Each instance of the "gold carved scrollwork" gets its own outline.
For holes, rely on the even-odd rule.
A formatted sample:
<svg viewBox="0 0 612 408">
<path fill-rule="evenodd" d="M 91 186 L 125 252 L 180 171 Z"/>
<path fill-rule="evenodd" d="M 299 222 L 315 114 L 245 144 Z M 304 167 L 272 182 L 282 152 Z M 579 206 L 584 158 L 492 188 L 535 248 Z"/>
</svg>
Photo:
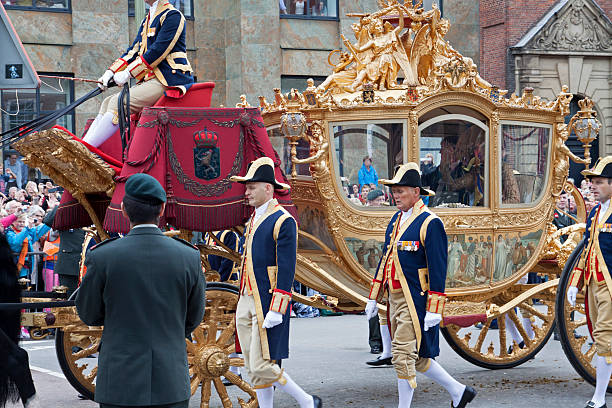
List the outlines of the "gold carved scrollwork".
<svg viewBox="0 0 612 408">
<path fill-rule="evenodd" d="M 552 189 L 551 193 L 554 197 L 558 197 L 561 192 L 569 174 L 569 159 L 573 160 L 574 162 L 588 165 L 590 163 L 590 159 L 582 159 L 571 152 L 565 143 L 569 136 L 567 124 L 559 123 L 556 126 L 554 149 L 555 157 L 553 164 L 553 172 Z"/>
<path fill-rule="evenodd" d="M 303 159 L 298 159 L 292 152 L 292 157 L 291 159 L 293 164 L 304 164 L 309 163 L 311 166 L 311 171 L 316 172 L 321 170 L 327 167 L 327 164 L 325 160 L 329 145 L 325 138 L 324 131 L 323 122 L 319 120 L 315 120 L 309 125 L 310 131 L 304 137 L 310 144 L 310 157 Z"/>
</svg>

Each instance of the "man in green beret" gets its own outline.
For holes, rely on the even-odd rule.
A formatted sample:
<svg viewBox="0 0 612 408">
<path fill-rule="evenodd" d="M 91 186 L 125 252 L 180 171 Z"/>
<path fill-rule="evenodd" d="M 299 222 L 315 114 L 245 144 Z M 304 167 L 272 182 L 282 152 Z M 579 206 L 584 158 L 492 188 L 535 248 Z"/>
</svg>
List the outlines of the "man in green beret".
<svg viewBox="0 0 612 408">
<path fill-rule="evenodd" d="M 77 311 L 82 321 L 91 326 L 104 326 L 100 348 L 95 398 L 102 408 L 134 406 L 145 407 L 187 407 L 191 393 L 185 339 L 202 321 L 205 305 L 205 282 L 198 250 L 186 241 L 166 237 L 157 226 L 165 209 L 166 193 L 157 180 L 147 174 L 134 174 L 125 183 L 125 195 L 121 205 L 123 214 L 130 220 L 130 233 L 124 237 L 106 240 L 90 249 L 86 256 L 85 264 L 87 270 L 76 296 Z"/>
</svg>

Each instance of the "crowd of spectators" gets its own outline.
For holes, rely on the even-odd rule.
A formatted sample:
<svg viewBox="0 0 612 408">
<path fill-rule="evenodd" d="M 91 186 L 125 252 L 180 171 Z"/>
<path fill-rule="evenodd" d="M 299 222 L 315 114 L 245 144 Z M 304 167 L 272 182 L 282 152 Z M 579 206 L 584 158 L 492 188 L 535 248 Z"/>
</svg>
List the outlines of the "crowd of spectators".
<svg viewBox="0 0 612 408">
<path fill-rule="evenodd" d="M 5 235 L 17 266 L 19 277 L 26 284 L 37 290 L 45 290 L 49 291 L 59 283 L 57 277 L 53 272 L 54 265 L 59 247 L 59 234 L 43 222 L 45 216 L 57 206 L 61 197 L 60 189 L 50 181 L 37 183 L 28 179 L 28 169 L 16 154 L 11 154 L 4 163 L 0 179 L 0 233 Z"/>
</svg>

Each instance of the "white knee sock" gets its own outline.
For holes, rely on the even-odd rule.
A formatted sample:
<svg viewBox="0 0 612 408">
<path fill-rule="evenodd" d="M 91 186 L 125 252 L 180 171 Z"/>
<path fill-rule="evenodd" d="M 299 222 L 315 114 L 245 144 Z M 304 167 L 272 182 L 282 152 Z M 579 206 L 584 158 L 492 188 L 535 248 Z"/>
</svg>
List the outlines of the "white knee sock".
<svg viewBox="0 0 612 408">
<path fill-rule="evenodd" d="M 594 394 L 591 399 L 596 405 L 597 408 L 605 404 L 605 397 L 611 374 L 612 374 L 612 364 L 608 364 L 605 357 L 597 355 L 596 370 L 596 385 Z"/>
<path fill-rule="evenodd" d="M 530 339 L 534 339 L 535 337 L 535 332 L 534 332 L 530 318 L 526 317 L 522 317 L 523 325 L 526 332 Z"/>
<path fill-rule="evenodd" d="M 265 387 L 267 388 L 255 389 L 255 391 L 257 396 L 258 402 L 260 408 L 273 408 L 274 387 Z"/>
<path fill-rule="evenodd" d="M 398 408 L 410 408 L 414 390 L 406 379 L 398 379 L 398 389 L 399 399 Z"/>
<path fill-rule="evenodd" d="M 506 313 L 505 318 L 506 328 L 508 332 L 516 343 L 519 344 L 523 341 L 523 339 L 519 332 L 514 323 Z"/>
<path fill-rule="evenodd" d="M 114 114 L 110 112 L 106 112 L 98 121 L 95 128 L 93 132 L 89 130 L 83 139 L 83 140 L 93 146 L 98 147 L 102 144 L 118 130 L 119 126 L 113 123 Z"/>
<path fill-rule="evenodd" d="M 380 325 L 380 329 L 383 349 L 383 351 L 380 357 L 381 358 L 387 358 L 392 356 L 391 348 L 391 339 L 389 327 L 388 325 Z"/>
<path fill-rule="evenodd" d="M 92 133 L 93 135 L 94 130 L 97 126 L 99 122 L 103 115 L 99 113 L 91 124 L 89 128 L 83 138 L 89 133 Z"/>
<path fill-rule="evenodd" d="M 438 363 L 435 360 L 431 359 L 431 363 L 429 369 L 423 373 L 429 378 L 435 381 L 446 389 L 451 396 L 454 406 L 458 405 L 465 390 L 466 386 L 456 380 Z"/>
<path fill-rule="evenodd" d="M 312 396 L 307 393 L 298 385 L 284 372 L 282 378 L 278 381 L 274 383 L 274 385 L 290 395 L 297 401 L 301 408 L 314 408 L 314 401 Z"/>
</svg>

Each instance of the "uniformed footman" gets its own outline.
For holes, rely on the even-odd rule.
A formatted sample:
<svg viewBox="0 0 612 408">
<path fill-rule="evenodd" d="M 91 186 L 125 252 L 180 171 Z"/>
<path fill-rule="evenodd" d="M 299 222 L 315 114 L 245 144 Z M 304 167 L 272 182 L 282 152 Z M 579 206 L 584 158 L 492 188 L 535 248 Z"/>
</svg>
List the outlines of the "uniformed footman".
<svg viewBox="0 0 612 408">
<path fill-rule="evenodd" d="M 439 328 L 446 299 L 445 288 L 447 265 L 447 238 L 442 221 L 425 206 L 420 196 L 429 196 L 435 194 L 422 187 L 419 166 L 415 163 L 408 163 L 399 167 L 393 179 L 379 181 L 390 186 L 399 211 L 394 214 L 386 230 L 384 250 L 372 283 L 366 310 L 368 318 L 377 314 L 377 301 L 386 295 L 389 312 L 389 322 L 392 339 L 392 362 L 398 376 L 399 408 L 410 408 L 416 381 L 416 371 L 421 372 L 441 385 L 449 392 L 452 400 L 451 407 L 464 408 L 477 395 L 473 389 L 460 383 L 448 374 L 434 359 L 439 353 Z"/>
<path fill-rule="evenodd" d="M 102 408 L 137 406 L 163 408 L 187 407 L 191 393 L 185 339 L 202 321 L 205 305 L 205 284 L 199 251 L 186 241 L 166 237 L 157 226 L 165 206 L 166 194 L 157 180 L 148 175 L 139 173 L 131 176 L 125 184 L 125 196 L 121 204 L 122 212 L 129 218 L 131 231 L 123 238 L 107 240 L 89 249 L 85 261 L 87 270 L 76 296 L 77 312 L 84 323 L 91 326 L 104 326 L 100 347 L 95 398 Z"/>
<path fill-rule="evenodd" d="M 281 389 L 295 398 L 301 408 L 317 408 L 323 406 L 320 398 L 308 394 L 297 385 L 279 365 L 280 360 L 288 358 L 289 332 L 291 290 L 295 274 L 297 245 L 297 222 L 273 197 L 274 189 L 285 190 L 290 187 L 275 180 L 273 160 L 267 157 L 262 157 L 249 164 L 245 177 L 233 176 L 232 181 L 246 184 L 245 196 L 249 205 L 256 209 L 248 221 L 245 233 L 245 239 L 240 270 L 240 296 L 236 313 L 238 338 L 245 360 L 246 370 L 255 389 L 260 408 L 273 408 L 274 387 Z"/>
<path fill-rule="evenodd" d="M 596 386 L 592 399 L 586 403 L 586 408 L 593 408 L 606 407 L 605 396 L 612 372 L 612 279 L 610 273 L 612 266 L 612 209 L 609 204 L 612 196 L 612 156 L 607 156 L 599 161 L 592 169 L 584 170 L 582 174 L 592 179 L 592 191 L 596 200 L 600 201 L 589 213 L 584 235 L 585 247 L 577 266 L 572 273 L 567 294 L 569 303 L 574 307 L 579 286 L 585 290 L 585 302 L 588 311 L 587 316 L 592 332 L 596 350 Z"/>
</svg>

